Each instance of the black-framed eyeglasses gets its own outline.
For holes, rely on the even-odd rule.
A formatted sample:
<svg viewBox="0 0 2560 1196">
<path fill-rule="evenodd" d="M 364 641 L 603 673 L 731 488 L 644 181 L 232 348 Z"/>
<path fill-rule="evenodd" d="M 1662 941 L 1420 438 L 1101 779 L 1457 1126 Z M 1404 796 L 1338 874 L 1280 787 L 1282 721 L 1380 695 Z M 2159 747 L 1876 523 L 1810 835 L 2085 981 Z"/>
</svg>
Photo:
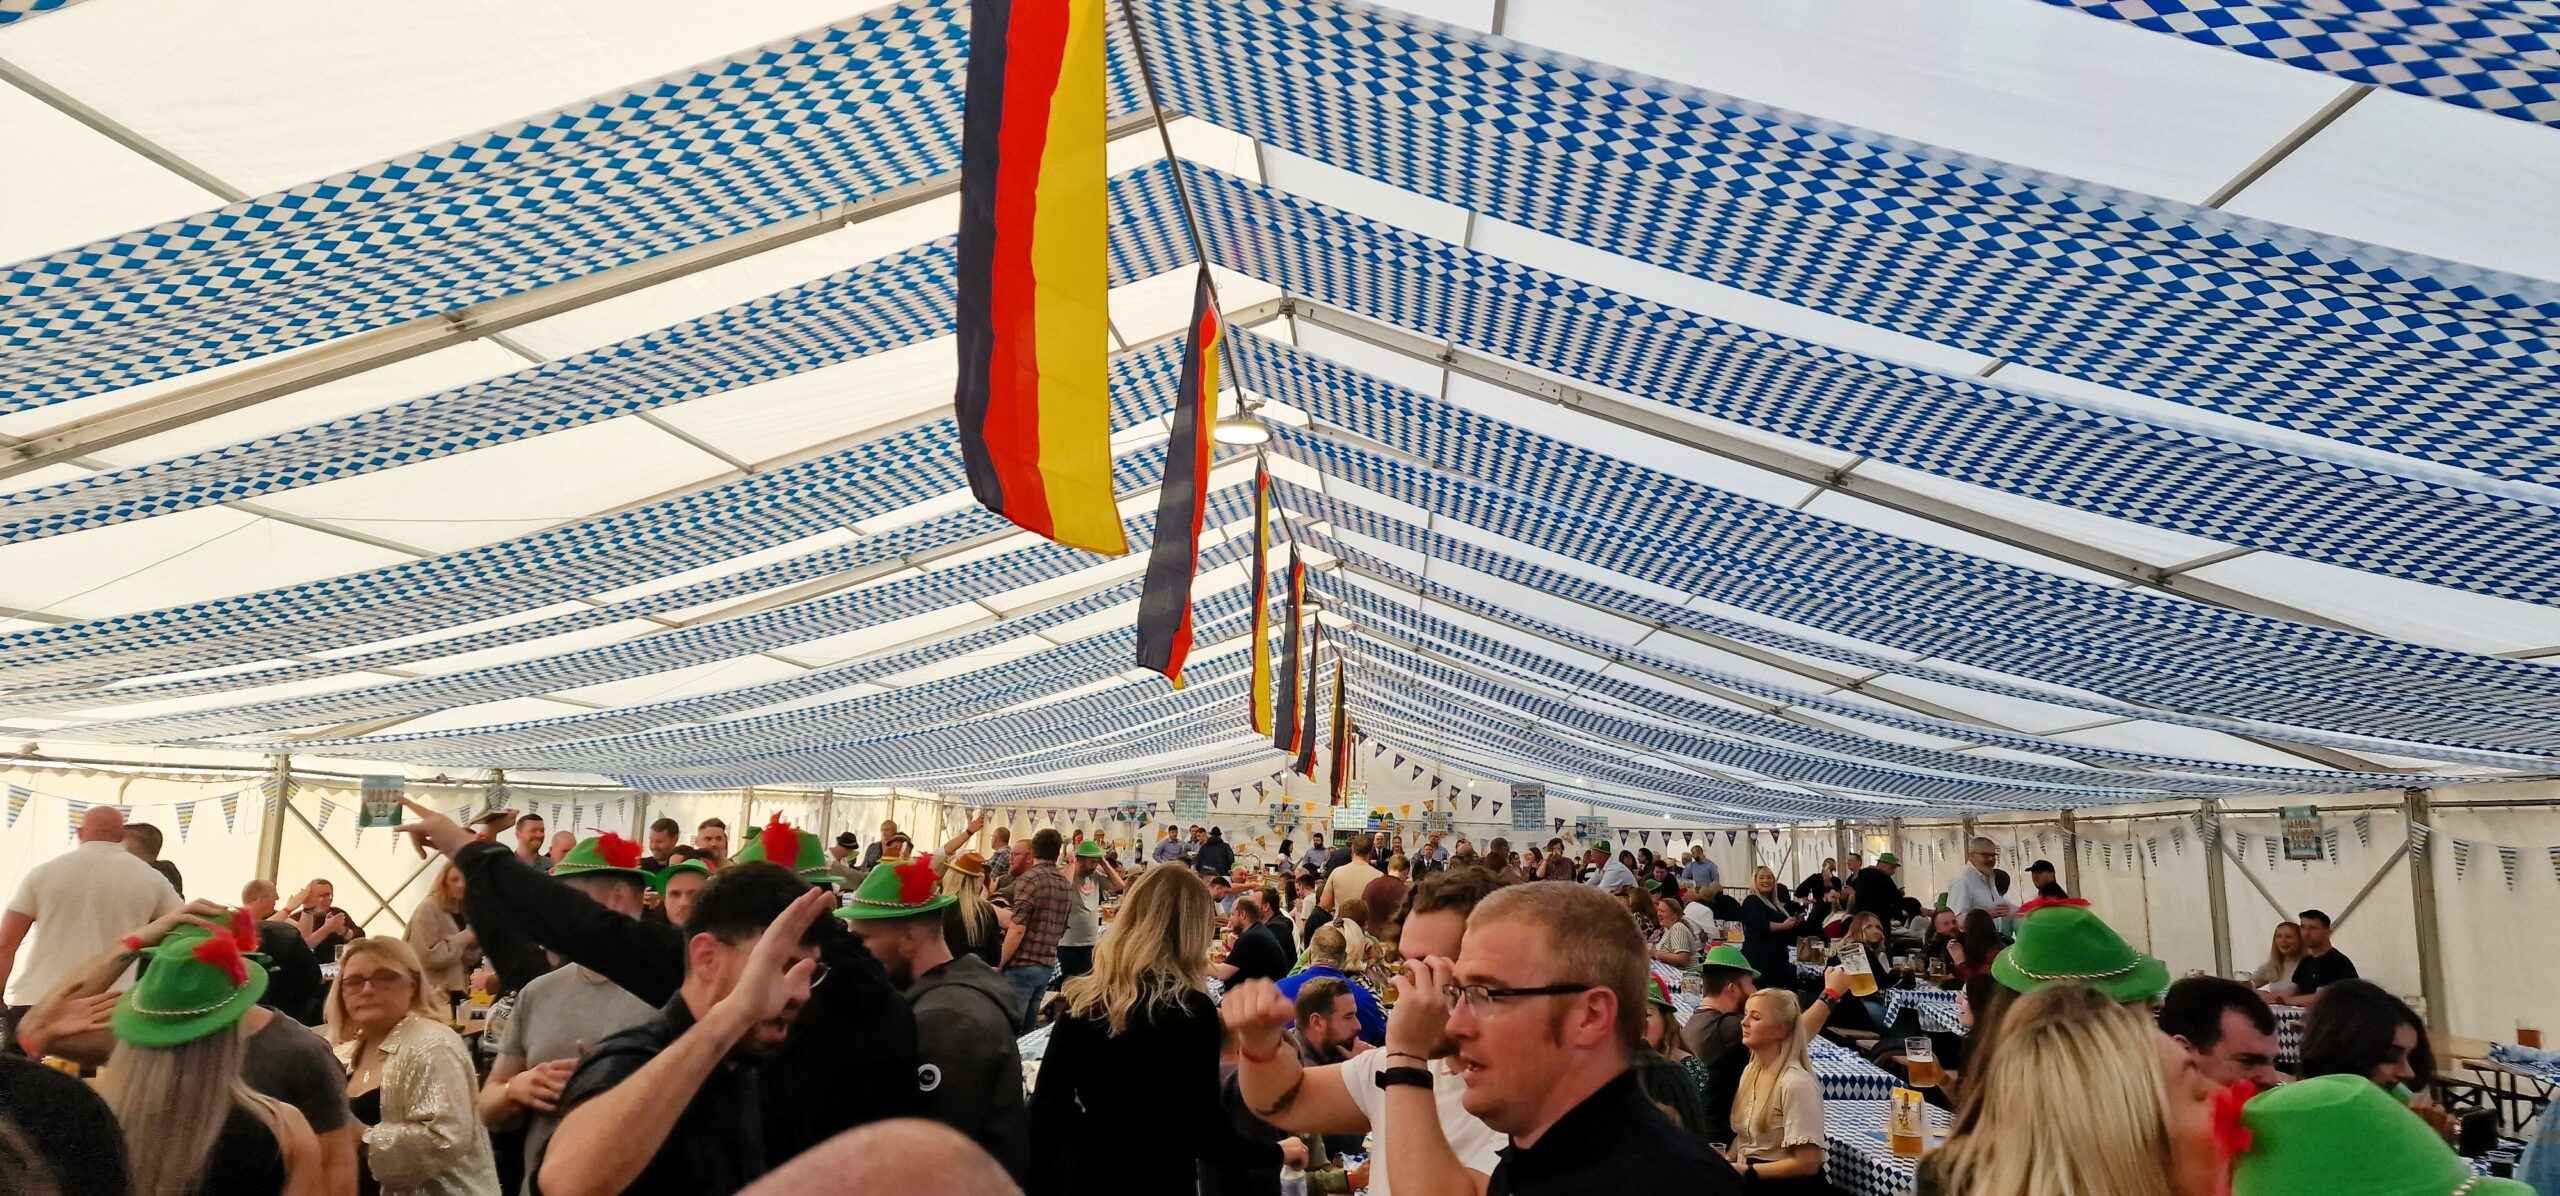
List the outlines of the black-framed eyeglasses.
<svg viewBox="0 0 2560 1196">
<path fill-rule="evenodd" d="M 1448 985 L 1443 988 L 1443 993 L 1453 1009 L 1463 1005 L 1480 1006 L 1487 1009 L 1500 1009 L 1502 1002 L 1516 998 L 1569 995 L 1590 991 L 1599 986 L 1567 983 L 1527 987 L 1494 987 L 1482 985 Z"/>
</svg>

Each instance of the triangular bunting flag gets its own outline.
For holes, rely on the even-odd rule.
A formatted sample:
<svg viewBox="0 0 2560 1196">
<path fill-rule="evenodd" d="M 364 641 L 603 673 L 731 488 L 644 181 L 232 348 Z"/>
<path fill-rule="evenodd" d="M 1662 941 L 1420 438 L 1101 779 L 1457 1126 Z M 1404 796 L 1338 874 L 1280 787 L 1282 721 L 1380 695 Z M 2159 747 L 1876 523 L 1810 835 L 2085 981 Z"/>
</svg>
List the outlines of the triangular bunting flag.
<svg viewBox="0 0 2560 1196">
<path fill-rule="evenodd" d="M 2456 879 L 2460 880 L 2465 877 L 2470 863 L 2473 845 L 2470 841 L 2455 837 L 2452 841 Z"/>
<path fill-rule="evenodd" d="M 325 833 L 331 818 L 337 807 L 334 800 L 327 798 L 321 798 L 318 804 L 318 812 L 317 829 Z"/>
<path fill-rule="evenodd" d="M 79 801 L 66 799 L 67 835 L 76 840 L 77 833 L 85 812 L 92 804 Z"/>
<path fill-rule="evenodd" d="M 2149 863 L 2156 868 L 2158 862 L 2158 849 L 2159 841 L 2156 836 L 2146 837 L 2145 848 Z"/>
<path fill-rule="evenodd" d="M 1471 792 L 1469 795 L 1470 801 L 1469 806 L 1470 810 L 1480 807 L 1484 799 L 1482 793 L 1475 793 Z"/>
<path fill-rule="evenodd" d="M 2176 855 L 2183 856 L 2186 843 L 2186 829 L 2183 824 L 2173 823 L 2171 827 L 2171 835 L 2173 851 Z"/>
<path fill-rule="evenodd" d="M 1396 753 L 1393 762 L 1392 767 L 1401 768 L 1405 766 L 1406 762 L 1406 756 L 1402 753 Z"/>
<path fill-rule="evenodd" d="M 236 791 L 221 796 L 217 801 L 224 820 L 226 833 L 236 832 L 236 819 L 240 796 Z"/>
<path fill-rule="evenodd" d="M 1502 802 L 1498 799 L 1492 803 L 1490 815 L 1496 817 L 1500 817 L 1502 806 Z"/>
<path fill-rule="evenodd" d="M 6 788 L 6 826 L 12 829 L 33 797 L 31 791 L 25 788 L 13 785 Z"/>
<path fill-rule="evenodd" d="M 2515 887 L 2519 861 L 2518 849 L 2507 846 L 2496 846 L 2506 887 L 2511 890 Z"/>
<path fill-rule="evenodd" d="M 179 837 L 182 843 L 188 839 L 195 810 L 196 803 L 191 801 L 174 804 Z"/>
<path fill-rule="evenodd" d="M 2281 855 L 2281 839 L 2277 836 L 2271 835 L 2264 838 L 2268 865 L 2272 870 L 2276 865 Z"/>
<path fill-rule="evenodd" d="M 1694 831 L 1685 830 L 1681 832 L 1684 845 L 1691 844 L 1694 839 Z"/>
<path fill-rule="evenodd" d="M 2352 821 L 2361 848 L 2371 846 L 2372 828 L 2372 817 L 2370 813 L 2363 813 L 2356 816 Z"/>
<path fill-rule="evenodd" d="M 1739 836 L 1739 832 L 1733 829 L 1727 829 L 1725 833 L 1727 845 L 1731 845 L 1736 842 Z"/>
<path fill-rule="evenodd" d="M 2321 838 L 2325 854 L 2329 862 L 2334 865 L 2340 863 L 2340 833 L 2335 827 L 2322 830 Z"/>
<path fill-rule="evenodd" d="M 2433 828 L 2425 824 L 2412 822 L 2408 826 L 2409 853 L 2413 859 L 2424 859 L 2427 853 Z"/>
<path fill-rule="evenodd" d="M 2552 865 L 2555 881 L 2560 881 L 2560 844 L 2546 849 Z"/>
</svg>

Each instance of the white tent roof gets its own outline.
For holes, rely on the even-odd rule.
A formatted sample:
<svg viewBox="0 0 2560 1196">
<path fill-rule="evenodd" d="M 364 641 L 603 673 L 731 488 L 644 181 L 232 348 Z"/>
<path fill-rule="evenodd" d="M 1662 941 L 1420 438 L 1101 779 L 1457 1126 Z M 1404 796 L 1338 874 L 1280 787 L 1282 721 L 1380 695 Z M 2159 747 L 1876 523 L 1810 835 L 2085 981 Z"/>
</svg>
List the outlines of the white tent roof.
<svg viewBox="0 0 2560 1196">
<path fill-rule="evenodd" d="M 1335 0 L 1140 0 L 1137 7 L 1245 365 L 1240 383 L 1287 429 L 1272 456 L 1352 670 L 1354 720 L 1381 746 L 1634 809 L 1778 818 L 2381 786 L 2399 772 L 2471 778 L 2551 772 L 2560 618 L 2552 604 L 2555 397 L 2560 148 L 2540 111 L 2479 111 L 2028 0 L 1888 3 L 1446 0 L 1409 17 Z M 604 775 L 632 785 L 889 784 L 986 797 L 1095 790 L 1196 770 L 1278 767 L 1242 725 L 1244 462 L 1222 465 L 1197 591 L 1202 643 L 1183 694 L 1127 667 L 1140 558 L 1101 562 L 1001 530 L 966 499 L 944 419 L 955 376 L 937 239 L 953 233 L 961 6 L 408 6 L 98 0 L 0 25 L 0 262 L 27 259 L 0 290 L 0 436 L 20 449 L 0 488 L 0 735 L 98 743 L 171 743 Z M 1124 515 L 1149 519 L 1191 261 L 1123 38 L 1116 61 L 1114 322 Z"/>
</svg>

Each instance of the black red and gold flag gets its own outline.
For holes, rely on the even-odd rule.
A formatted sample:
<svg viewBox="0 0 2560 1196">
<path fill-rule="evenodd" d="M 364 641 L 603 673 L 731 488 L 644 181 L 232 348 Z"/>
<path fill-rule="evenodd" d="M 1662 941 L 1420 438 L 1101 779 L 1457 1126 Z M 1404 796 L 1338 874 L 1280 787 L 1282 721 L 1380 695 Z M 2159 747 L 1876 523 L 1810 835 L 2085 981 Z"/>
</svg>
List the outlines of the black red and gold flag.
<svg viewBox="0 0 2560 1196">
<path fill-rule="evenodd" d="M 1274 729 L 1273 670 L 1270 611 L 1271 589 L 1267 564 L 1275 499 L 1267 466 L 1258 464 L 1254 481 L 1254 536 L 1252 570 L 1249 584 L 1252 600 L 1249 713 L 1251 729 L 1258 734 L 1271 735 Z"/>
<path fill-rule="evenodd" d="M 1312 780 L 1315 776 L 1316 745 L 1318 740 L 1317 704 L 1321 691 L 1319 684 L 1321 624 L 1320 618 L 1307 616 L 1305 639 L 1305 663 L 1301 671 L 1305 679 L 1305 690 L 1300 700 L 1301 721 L 1297 758 L 1293 765 L 1294 771 Z M 1303 582 L 1299 588 L 1303 594 Z"/>
<path fill-rule="evenodd" d="M 1294 542 L 1290 548 L 1282 596 L 1283 635 L 1279 672 L 1275 690 L 1277 706 L 1273 736 L 1273 746 L 1295 760 L 1299 754 L 1301 735 L 1307 729 L 1302 713 L 1305 678 L 1312 670 L 1305 660 L 1304 623 L 1301 617 L 1306 587 L 1306 572 Z"/>
<path fill-rule="evenodd" d="M 958 271 L 959 379 L 954 398 L 962 452 L 974 497 L 1014 523 L 1057 542 L 1113 556 L 1128 551 L 1112 488 L 1107 351 L 1108 301 L 1105 130 L 1105 0 L 977 0 L 971 6 L 971 57 L 967 68 Z"/>
<path fill-rule="evenodd" d="M 1331 725 L 1331 757 L 1329 769 L 1328 789 L 1332 804 L 1339 806 L 1344 801 L 1353 766 L 1353 734 L 1347 713 L 1347 670 L 1337 653 L 1336 676 Z"/>
<path fill-rule="evenodd" d="M 1183 684 L 1182 669 L 1193 644 L 1192 593 L 1211 468 L 1212 436 L 1219 389 L 1219 365 L 1223 327 L 1206 267 L 1199 271 L 1155 524 L 1155 538 L 1149 556 L 1137 619 L 1137 664 L 1165 675 L 1178 690 Z"/>
</svg>

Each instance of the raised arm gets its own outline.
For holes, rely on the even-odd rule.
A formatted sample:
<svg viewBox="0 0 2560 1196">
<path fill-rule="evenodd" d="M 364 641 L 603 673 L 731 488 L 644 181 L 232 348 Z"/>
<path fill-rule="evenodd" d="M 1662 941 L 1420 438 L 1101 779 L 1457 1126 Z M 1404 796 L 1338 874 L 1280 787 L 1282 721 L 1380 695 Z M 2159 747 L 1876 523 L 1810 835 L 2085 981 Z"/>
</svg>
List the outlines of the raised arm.
<svg viewBox="0 0 2560 1196">
<path fill-rule="evenodd" d="M 1238 1043 L 1237 1094 L 1252 1115 L 1280 1129 L 1297 1135 L 1352 1134 L 1371 1130 L 1368 1119 L 1351 1098 L 1338 1065 L 1306 1069 L 1284 1034 L 1295 1014 L 1293 1003 L 1270 981 L 1254 981 L 1227 991 L 1220 1015 Z"/>
<path fill-rule="evenodd" d="M 502 844 L 478 840 L 444 814 L 403 799 L 417 820 L 394 829 L 448 855 L 466 874 L 466 899 L 475 926 L 510 926 L 534 942 L 606 978 L 648 1005 L 663 1005 L 681 985 L 685 969 L 680 939 L 665 930 L 612 912 L 561 881 L 522 862 Z"/>
</svg>

